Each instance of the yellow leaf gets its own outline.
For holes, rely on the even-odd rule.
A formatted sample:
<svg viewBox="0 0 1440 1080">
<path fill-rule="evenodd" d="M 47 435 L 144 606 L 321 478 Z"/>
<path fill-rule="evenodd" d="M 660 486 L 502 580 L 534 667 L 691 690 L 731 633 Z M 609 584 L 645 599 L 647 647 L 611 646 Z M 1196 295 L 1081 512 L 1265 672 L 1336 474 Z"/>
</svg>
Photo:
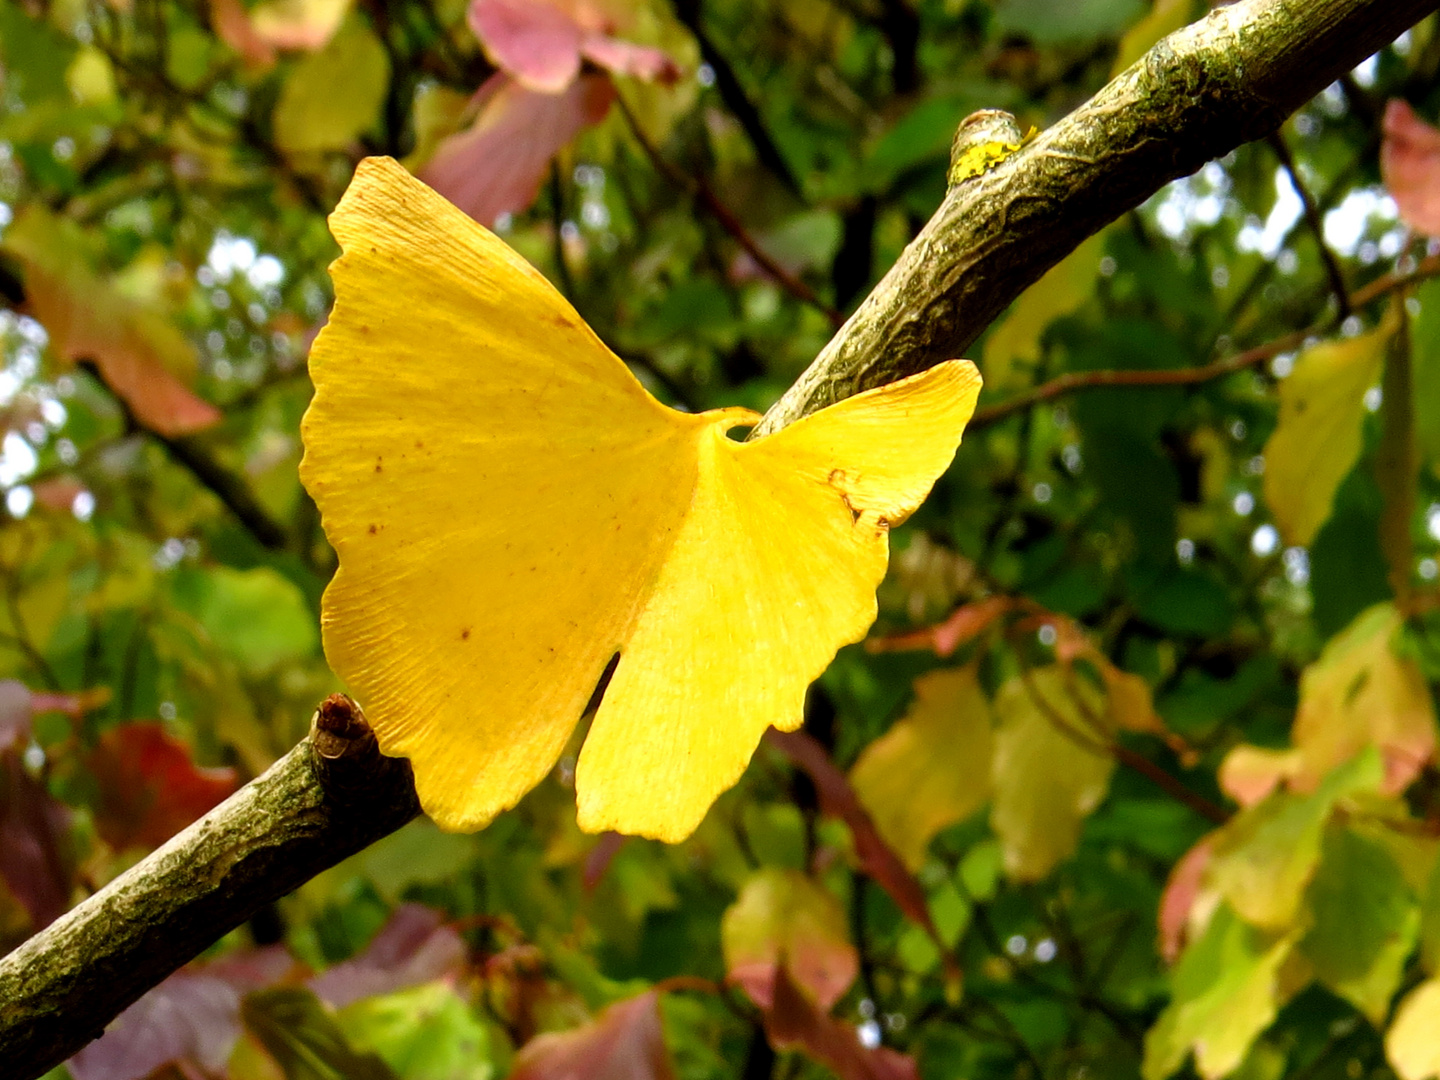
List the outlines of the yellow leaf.
<svg viewBox="0 0 1440 1080">
<path fill-rule="evenodd" d="M 1353 338 L 1322 343 L 1304 351 L 1297 359 L 1291 375 L 1280 384 L 1279 421 L 1265 448 L 1264 495 L 1286 544 L 1307 546 L 1329 516 L 1335 492 L 1361 453 L 1365 392 L 1378 381 L 1393 323 L 1388 319 L 1380 328 Z"/>
<path fill-rule="evenodd" d="M 1105 235 L 1103 231 L 1090 237 L 1022 294 L 1005 319 L 985 340 L 982 356 L 982 365 L 988 385 L 995 391 L 1022 383 L 1016 362 L 1040 360 L 1040 337 L 1052 320 L 1075 311 L 1091 295 L 1104 251 Z"/>
<path fill-rule="evenodd" d="M 97 46 L 89 45 L 78 49 L 65 74 L 66 83 L 77 103 L 83 105 L 103 105 L 115 100 L 116 94 L 114 70 L 109 59 Z"/>
<path fill-rule="evenodd" d="M 316 395 L 305 420 L 302 474 L 341 562 L 321 611 L 326 655 L 363 703 L 386 752 L 412 758 L 422 805 L 443 828 L 477 829 L 515 802 L 551 769 L 613 655 L 621 656 L 580 754 L 575 780 L 581 826 L 678 840 L 692 832 L 716 796 L 739 777 L 768 725 L 791 731 L 801 724 L 804 692 L 842 644 L 860 639 L 875 616 L 874 589 L 885 572 L 888 526 L 913 511 L 952 458 L 980 386 L 973 365 L 954 360 L 891 386 L 861 394 L 756 442 L 736 443 L 725 431 L 757 419 L 744 409 L 685 415 L 656 403 L 541 275 L 498 240 L 387 158 L 363 162 L 330 222 L 344 253 L 332 269 L 338 300 L 310 355 Z"/>
<path fill-rule="evenodd" d="M 915 680 L 916 700 L 904 718 L 866 748 L 850 772 L 851 783 L 882 836 L 913 872 L 923 866 L 929 841 L 944 827 L 968 817 L 989 798 L 992 745 L 990 710 L 973 666 L 931 672 Z"/>
<path fill-rule="evenodd" d="M 1299 706 L 1292 731 L 1293 750 L 1281 752 L 1242 745 L 1233 749 L 1220 769 L 1221 786 L 1242 804 L 1251 805 L 1269 793 L 1282 778 L 1296 791 L 1313 792 L 1328 773 L 1372 744 L 1379 748 L 1385 771 L 1380 793 L 1393 796 L 1405 790 L 1436 752 L 1436 720 L 1433 703 L 1422 672 L 1413 660 L 1397 656 L 1390 644 L 1404 621 L 1393 603 L 1372 606 L 1328 644 L 1318 660 L 1303 672 Z"/>
<path fill-rule="evenodd" d="M 332 39 L 352 4 L 352 0 L 262 0 L 249 10 L 249 18 L 256 34 L 269 43 L 283 49 L 319 49 Z"/>
<path fill-rule="evenodd" d="M 1385 1039 L 1386 1057 L 1401 1080 L 1427 1080 L 1440 1074 L 1440 1038 L 1435 1037 L 1440 1025 L 1440 979 L 1432 979 L 1419 985 L 1402 1000 Z"/>
<path fill-rule="evenodd" d="M 390 75 L 389 59 L 381 42 L 362 20 L 353 16 L 321 50 L 302 59 L 290 73 L 282 88 L 273 118 L 276 145 L 287 152 L 309 152 L 343 148 L 375 123 L 383 105 Z"/>
<path fill-rule="evenodd" d="M 729 980 L 739 985 L 763 1008 L 771 1006 L 774 977 L 780 965 L 826 1009 L 832 1006 L 852 984 L 858 972 L 858 956 L 849 938 L 845 912 L 829 892 L 797 871 L 766 867 L 757 872 L 747 883 L 734 904 L 724 914 L 721 925 L 722 948 Z"/>
<path fill-rule="evenodd" d="M 1317 662 L 1303 672 L 1300 687 L 1300 703 L 1291 737 L 1301 755 L 1301 772 L 1291 783 L 1299 790 L 1314 790 L 1325 773 L 1372 743 L 1380 748 L 1386 777 L 1380 789 L 1383 794 L 1397 794 L 1406 788 L 1435 753 L 1435 708 L 1423 674 L 1413 660 L 1397 656 L 1391 644 L 1404 621 L 1392 603 L 1371 607 L 1328 644 Z"/>
<path fill-rule="evenodd" d="M 1038 881 L 1074 851 L 1084 819 L 1099 805 L 1106 793 L 1115 761 L 1096 747 L 1089 716 L 1105 716 L 1102 696 L 1082 679 L 1067 680 L 1065 671 L 1057 665 L 1032 671 L 1029 684 L 1018 676 L 1002 686 L 994 704 L 1000 723 L 996 736 L 993 775 L 995 793 L 990 822 L 1003 845 L 1005 870 L 1013 880 Z"/>
</svg>

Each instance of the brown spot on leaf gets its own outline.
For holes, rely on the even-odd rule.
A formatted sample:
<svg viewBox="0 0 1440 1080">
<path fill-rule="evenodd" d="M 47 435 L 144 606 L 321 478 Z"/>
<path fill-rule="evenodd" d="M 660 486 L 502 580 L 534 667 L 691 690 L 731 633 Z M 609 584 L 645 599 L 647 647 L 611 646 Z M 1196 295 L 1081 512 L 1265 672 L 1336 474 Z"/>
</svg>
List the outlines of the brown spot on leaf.
<svg viewBox="0 0 1440 1080">
<path fill-rule="evenodd" d="M 373 523 L 369 525 L 368 531 L 370 535 L 376 535 L 378 531 L 377 525 Z"/>
<path fill-rule="evenodd" d="M 461 640 L 469 640 L 471 633 L 471 629 L 467 627 L 463 629 L 460 636 Z"/>
</svg>

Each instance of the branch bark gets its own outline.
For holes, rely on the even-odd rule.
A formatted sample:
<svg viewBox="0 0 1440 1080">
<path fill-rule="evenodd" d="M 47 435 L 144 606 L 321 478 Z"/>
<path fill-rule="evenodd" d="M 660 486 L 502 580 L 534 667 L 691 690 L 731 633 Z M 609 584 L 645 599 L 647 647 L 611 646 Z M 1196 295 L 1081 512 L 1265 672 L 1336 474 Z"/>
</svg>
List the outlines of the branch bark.
<svg viewBox="0 0 1440 1080">
<path fill-rule="evenodd" d="M 768 432 L 858 391 L 904 377 L 962 352 L 1015 297 L 1085 238 L 1174 179 L 1250 140 L 1264 136 L 1315 93 L 1440 5 L 1440 0 L 1243 0 L 1166 39 L 1084 105 L 993 170 L 952 186 L 936 214 L 886 277 L 756 430 Z M 329 700 L 309 738 L 265 774 L 90 899 L 0 961 L 0 1056 L 8 1078 L 32 1080 L 77 1051 L 127 1005 L 260 907 L 405 823 L 419 811 L 408 764 L 380 756 L 367 725 L 339 699 Z"/>
<path fill-rule="evenodd" d="M 809 367 L 752 432 L 755 438 L 863 390 L 898 380 L 963 353 L 1015 297 L 1086 238 L 1160 189 L 1246 142 L 1265 137 L 1311 97 L 1437 7 L 1437 0 L 1241 0 L 1169 36 L 1087 102 L 989 172 L 951 186 L 939 209 L 898 261 Z"/>
<path fill-rule="evenodd" d="M 22 1080 L 38 1077 L 98 1036 L 112 1019 L 177 968 L 267 904 L 409 821 L 420 812 L 408 761 L 381 756 L 371 729 L 350 699 L 334 694 L 317 711 L 310 736 L 263 774 L 147 858 L 0 960 L 0 1056 L 5 1077 Z"/>
</svg>

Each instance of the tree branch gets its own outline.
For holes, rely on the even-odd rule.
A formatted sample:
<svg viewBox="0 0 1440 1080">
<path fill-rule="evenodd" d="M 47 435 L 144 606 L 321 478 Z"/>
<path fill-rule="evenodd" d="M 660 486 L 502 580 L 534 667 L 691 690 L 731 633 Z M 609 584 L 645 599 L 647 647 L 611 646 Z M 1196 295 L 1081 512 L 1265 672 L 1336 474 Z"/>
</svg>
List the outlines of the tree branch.
<svg viewBox="0 0 1440 1080">
<path fill-rule="evenodd" d="M 318 709 L 309 737 L 262 775 L 119 878 L 0 960 L 0 1056 L 7 1079 L 25 1080 L 42 1075 L 100 1034 L 107 1023 L 154 985 L 262 907 L 409 821 L 419 812 L 409 762 L 382 756 L 368 723 L 349 699 L 335 694 Z"/>
<path fill-rule="evenodd" d="M 1290 178 L 1291 184 L 1302 203 L 1303 217 L 1312 233 L 1333 294 L 1338 305 L 1341 318 L 1346 318 L 1351 314 L 1348 295 L 1341 270 L 1335 255 L 1325 240 L 1322 215 L 1308 187 L 1301 176 L 1281 130 L 1276 128 L 1267 138 L 1267 142 Z"/>
<path fill-rule="evenodd" d="M 718 197 L 702 178 L 685 174 L 665 160 L 658 149 L 648 138 L 622 95 L 617 94 L 616 101 L 632 134 L 655 168 L 675 186 L 701 202 L 722 227 L 776 283 L 796 298 L 820 311 L 838 327 L 843 321 L 841 314 L 818 297 L 804 281 L 789 272 L 767 253 L 750 234 L 743 223 Z"/>
<path fill-rule="evenodd" d="M 714 72 L 716 89 L 749 138 L 761 163 L 792 193 L 799 197 L 803 195 L 800 183 L 766 128 L 759 110 L 742 86 L 731 65 L 704 30 L 701 12 L 701 0 L 672 0 L 677 19 L 689 30 L 696 41 L 703 60 Z"/>
<path fill-rule="evenodd" d="M 1228 6 L 1165 40 L 1078 110 L 991 171 L 954 186 L 917 240 L 761 426 L 768 431 L 856 392 L 917 372 L 964 349 L 1020 292 L 1085 238 L 1171 181 L 1246 140 L 1262 137 L 1313 94 L 1439 5 L 1440 0 L 1249 0 Z M 323 708 L 313 736 L 225 803 L 0 962 L 0 1056 L 9 1079 L 30 1080 L 71 1055 L 147 989 L 265 904 L 406 822 L 418 811 L 408 764 L 381 757 L 362 718 L 331 722 Z M 326 706 L 351 717 L 350 709 L 332 699 Z"/>
<path fill-rule="evenodd" d="M 761 436 L 859 391 L 901 379 L 962 353 L 1017 295 L 1086 238 L 1163 187 L 1245 142 L 1264 137 L 1317 92 L 1439 6 L 1438 0 L 1241 0 L 1167 37 L 1086 103 L 990 171 L 950 187 L 941 206 L 889 273 L 751 434 Z"/>
</svg>

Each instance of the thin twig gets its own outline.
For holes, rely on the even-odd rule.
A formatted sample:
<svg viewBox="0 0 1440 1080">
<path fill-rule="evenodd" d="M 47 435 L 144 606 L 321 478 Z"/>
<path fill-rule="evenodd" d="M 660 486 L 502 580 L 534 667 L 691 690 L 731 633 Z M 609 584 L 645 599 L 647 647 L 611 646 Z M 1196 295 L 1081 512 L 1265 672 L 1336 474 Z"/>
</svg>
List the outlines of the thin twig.
<svg viewBox="0 0 1440 1080">
<path fill-rule="evenodd" d="M 561 291 L 572 306 L 578 306 L 576 286 L 565 255 L 564 224 L 564 192 L 558 159 L 551 162 L 550 189 L 552 236 L 552 256 L 555 263 Z"/>
<path fill-rule="evenodd" d="M 1210 381 L 1260 364 L 1282 353 L 1300 346 L 1308 339 L 1333 327 L 1335 319 L 1330 318 L 1305 329 L 1293 332 L 1223 360 L 1197 367 L 1154 371 L 1112 370 L 1067 373 L 1002 402 L 977 410 L 968 426 L 969 431 L 986 427 L 1015 413 L 1079 390 L 1114 387 L 1189 385 Z M 1440 276 L 1440 256 L 1431 256 L 1422 261 L 1412 270 L 1383 277 L 1348 295 L 1349 310 L 1360 308 L 1416 281 Z"/>
<path fill-rule="evenodd" d="M 765 127 L 759 110 L 744 89 L 729 62 L 704 31 L 699 0 L 673 0 L 678 20 L 689 30 L 699 46 L 702 59 L 714 73 L 716 89 L 753 144 L 758 158 L 795 196 L 803 198 L 803 192 L 797 178 Z"/>
<path fill-rule="evenodd" d="M 1055 728 L 1078 745 L 1094 753 L 1107 754 L 1117 762 L 1146 777 L 1169 795 L 1212 823 L 1222 824 L 1229 820 L 1230 813 L 1184 786 L 1181 782 L 1143 756 L 1112 739 L 1097 745 L 1088 734 L 1078 731 L 1039 690 L 1028 667 L 1021 667 L 1021 678 L 1028 695 Z"/>
<path fill-rule="evenodd" d="M 1313 235 L 1331 287 L 1331 291 L 1337 302 L 1340 319 L 1348 318 L 1351 313 L 1350 301 L 1338 261 L 1324 238 L 1323 223 L 1319 209 L 1298 170 L 1281 131 L 1277 129 L 1268 136 L 1266 140 L 1290 178 L 1292 186 L 1301 201 L 1304 218 Z"/>
<path fill-rule="evenodd" d="M 617 96 L 617 102 L 634 136 L 656 169 L 677 187 L 702 203 L 721 226 L 755 261 L 778 284 L 798 299 L 822 312 L 837 327 L 843 323 L 844 316 L 820 299 L 806 283 L 788 271 L 763 250 L 736 215 L 722 203 L 703 179 L 685 174 L 666 161 L 646 135 L 622 96 Z"/>
<path fill-rule="evenodd" d="M 244 481 L 220 465 L 193 436 L 169 437 L 146 429 L 147 434 L 162 444 L 176 462 L 186 468 L 196 480 L 218 498 L 262 547 L 276 551 L 286 550 L 289 546 L 287 532 L 260 504 Z"/>
<path fill-rule="evenodd" d="M 976 411 L 968 426 L 970 430 L 985 427 L 1015 413 L 1078 390 L 1112 387 L 1185 385 L 1206 382 L 1259 364 L 1301 344 L 1312 331 L 1303 330 L 1294 332 L 1221 361 L 1199 367 L 1164 370 L 1108 370 L 1067 373 L 1005 401 Z"/>
</svg>

